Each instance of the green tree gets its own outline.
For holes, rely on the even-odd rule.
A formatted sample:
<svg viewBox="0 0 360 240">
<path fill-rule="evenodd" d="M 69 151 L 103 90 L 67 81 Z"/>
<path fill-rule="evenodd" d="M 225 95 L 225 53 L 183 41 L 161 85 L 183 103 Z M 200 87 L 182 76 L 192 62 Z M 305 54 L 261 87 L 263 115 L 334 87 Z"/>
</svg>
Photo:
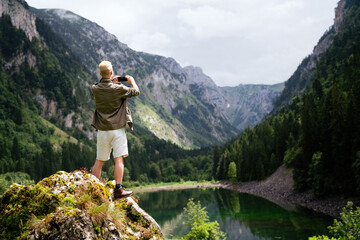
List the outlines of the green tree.
<svg viewBox="0 0 360 240">
<path fill-rule="evenodd" d="M 228 179 L 232 181 L 235 181 L 237 176 L 237 170 L 235 162 L 230 162 L 228 169 Z"/>
<path fill-rule="evenodd" d="M 124 181 L 128 182 L 129 180 L 130 182 L 130 174 L 129 170 L 125 167 L 124 170 L 124 177 L 123 175 Z M 114 171 L 114 166 L 112 169 L 112 176 Z"/>
<path fill-rule="evenodd" d="M 156 163 L 151 163 L 149 169 L 149 177 L 152 179 L 159 179 L 161 177 L 161 173 L 159 165 Z"/>
<path fill-rule="evenodd" d="M 25 171 L 25 167 L 24 162 L 21 156 L 21 152 L 20 150 L 18 138 L 15 136 L 13 140 L 12 150 L 11 151 L 11 155 L 12 159 L 17 166 L 16 165 L 16 170 L 24 172 Z"/>
<path fill-rule="evenodd" d="M 327 236 L 318 236 L 310 237 L 309 240 L 356 240 L 360 239 L 360 206 L 354 209 L 354 205 L 352 202 L 348 202 L 345 208 L 343 208 L 343 212 L 339 215 L 341 216 L 340 221 L 335 219 L 333 225 L 329 227 L 329 234 L 336 238 L 331 238 Z"/>
<path fill-rule="evenodd" d="M 357 192 L 360 192 L 360 152 L 359 150 L 356 154 L 356 157 L 354 162 L 352 166 L 353 168 L 353 172 L 355 173 L 353 173 L 356 179 L 356 183 L 358 187 Z"/>
<path fill-rule="evenodd" d="M 212 172 L 212 176 L 216 179 L 218 179 L 217 175 L 216 172 L 217 174 L 217 170 L 219 163 L 221 154 L 220 150 L 221 151 L 219 146 L 217 145 L 215 145 L 213 149 L 213 161 Z"/>
<path fill-rule="evenodd" d="M 309 168 L 309 177 L 313 187 L 316 195 L 323 195 L 326 188 L 325 183 L 326 185 L 326 180 L 327 178 L 325 173 L 323 173 L 324 169 L 323 164 L 323 156 L 322 152 L 317 152 L 313 154 L 312 161 Z"/>
<path fill-rule="evenodd" d="M 142 174 L 139 176 L 139 182 L 144 183 L 148 183 L 149 181 L 148 177 L 146 173 Z"/>
<path fill-rule="evenodd" d="M 29 174 L 22 172 L 8 172 L 4 174 L 1 174 L 0 177 L 0 195 L 1 195 L 12 185 L 10 184 L 16 183 L 22 185 L 27 185 L 34 184 L 34 183 L 33 179 L 32 181 Z"/>
<path fill-rule="evenodd" d="M 343 212 L 340 214 L 341 218 L 341 222 L 335 219 L 333 225 L 329 227 L 330 231 L 330 234 L 340 239 L 344 239 L 355 240 L 360 239 L 360 207 L 355 208 L 354 210 L 354 205 L 352 202 L 348 202 L 347 206 L 343 208 Z"/>
<path fill-rule="evenodd" d="M 327 236 L 313 236 L 315 237 L 310 237 L 309 240 L 340 240 L 335 238 L 330 238 Z"/>
<path fill-rule="evenodd" d="M 188 204 L 187 202 L 187 207 L 184 208 L 185 214 L 184 216 L 185 220 L 184 224 L 191 227 L 190 232 L 181 239 L 188 240 L 217 240 L 226 239 L 226 234 L 221 231 L 219 225 L 217 221 L 209 222 L 209 218 L 205 209 L 205 206 L 203 209 L 199 201 L 197 204 L 193 202 L 193 199 L 189 199 Z"/>
</svg>

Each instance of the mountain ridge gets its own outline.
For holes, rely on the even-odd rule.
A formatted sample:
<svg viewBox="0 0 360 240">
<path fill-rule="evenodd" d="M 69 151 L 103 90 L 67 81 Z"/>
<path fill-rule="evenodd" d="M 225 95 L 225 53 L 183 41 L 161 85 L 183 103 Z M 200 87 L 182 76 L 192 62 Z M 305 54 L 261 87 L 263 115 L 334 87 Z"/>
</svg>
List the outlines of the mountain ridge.
<svg viewBox="0 0 360 240">
<path fill-rule="evenodd" d="M 221 110 L 222 113 L 230 123 L 239 130 L 242 131 L 249 126 L 253 127 L 265 117 L 273 108 L 273 100 L 280 94 L 284 87 L 284 83 L 280 83 L 271 85 L 261 84 L 240 84 L 234 87 L 218 87 L 210 77 L 203 73 L 201 67 L 188 66 L 184 68 L 190 79 L 194 79 L 198 80 L 194 84 L 202 86 L 204 89 L 200 95 L 204 100 L 212 103 Z"/>
<path fill-rule="evenodd" d="M 221 125 L 227 120 L 213 107 L 205 104 L 192 94 L 181 66 L 173 59 L 134 51 L 118 41 L 115 36 L 107 32 L 100 26 L 69 11 L 56 9 L 46 10 L 38 10 L 31 7 L 31 10 L 50 25 L 53 29 L 75 53 L 84 66 L 90 71 L 97 75 L 98 63 L 105 58 L 112 62 L 115 74 L 129 74 L 135 77 L 142 93 L 135 101 L 130 101 L 133 111 L 135 120 L 144 125 L 159 137 L 163 137 L 163 128 L 158 128 L 157 123 L 162 122 L 168 133 L 165 139 L 176 143 L 181 146 L 199 147 L 224 142 L 238 132 L 229 125 Z M 144 104 L 147 110 L 152 112 L 153 120 L 149 121 L 143 106 Z"/>
<path fill-rule="evenodd" d="M 37 9 L 31 8 L 38 16 L 51 25 L 54 30 L 67 42 L 69 47 L 74 49 L 74 52 L 78 52 L 79 59 L 84 59 L 83 64 L 89 64 L 89 69 L 95 73 L 97 68 L 97 62 L 102 57 L 108 57 L 113 64 L 116 72 L 121 74 L 125 73 L 134 74 L 137 79 L 141 79 L 140 88 L 150 90 L 149 92 L 145 91 L 146 98 L 149 99 L 153 98 L 158 103 L 168 112 L 195 133 L 200 126 L 196 127 L 185 119 L 190 117 L 184 115 L 183 109 L 187 109 L 188 104 L 195 105 L 199 105 L 200 111 L 198 114 L 205 114 L 213 127 L 208 126 L 206 131 L 210 131 L 212 136 L 221 139 L 225 139 L 221 132 L 225 132 L 229 137 L 234 136 L 238 130 L 242 129 L 229 128 L 232 124 L 227 122 L 229 119 L 224 108 L 218 108 L 216 100 L 210 97 L 209 90 L 218 88 L 211 78 L 204 74 L 200 68 L 191 66 L 183 67 L 172 58 L 131 50 L 127 45 L 119 42 L 113 34 L 105 33 L 103 28 L 94 23 L 66 10 L 52 9 Z M 85 39 L 85 28 L 88 36 L 94 36 L 97 32 L 96 43 L 100 39 L 99 35 L 111 36 L 110 43 L 122 45 L 118 51 L 113 51 L 112 46 L 108 44 L 94 48 L 95 44 L 91 39 Z M 66 17 L 64 15 L 73 19 L 79 19 L 82 28 L 74 27 L 73 29 L 65 28 Z M 71 34 L 76 31 L 81 33 L 81 39 L 75 40 Z M 184 95 L 193 97 L 189 103 L 184 102 Z M 89 47 L 85 53 L 81 46 L 85 43 Z M 266 115 L 262 112 L 256 119 L 257 121 Z M 90 57 L 92 61 L 87 57 L 90 52 L 96 52 Z M 255 125 L 254 121 L 243 125 Z M 223 94 L 219 91 L 215 90 L 216 94 Z M 73 21 L 72 25 L 80 24 Z M 181 136 L 185 138 L 188 134 Z M 160 87 L 161 91 L 156 90 Z M 201 126 L 209 125 L 206 123 Z M 200 121 L 195 118 L 194 121 Z M 279 95 L 278 91 L 275 96 Z M 174 97 L 175 96 L 180 96 L 180 98 Z M 141 120 L 142 116 L 138 116 Z M 222 126 L 222 122 L 226 127 Z M 170 125 L 170 128 L 175 128 Z M 159 135 L 159 132 L 154 134 Z"/>
</svg>

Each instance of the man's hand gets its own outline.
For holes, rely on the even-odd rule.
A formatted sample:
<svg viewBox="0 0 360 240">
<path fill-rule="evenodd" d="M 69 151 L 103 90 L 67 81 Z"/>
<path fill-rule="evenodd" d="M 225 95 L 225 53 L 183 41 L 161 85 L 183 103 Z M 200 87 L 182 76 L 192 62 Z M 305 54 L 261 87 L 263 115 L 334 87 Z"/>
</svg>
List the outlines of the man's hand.
<svg viewBox="0 0 360 240">
<path fill-rule="evenodd" d="M 127 83 L 131 84 L 132 87 L 137 89 L 138 91 L 139 89 L 133 77 L 129 75 L 126 75 L 125 78 L 127 78 L 128 82 L 127 80 Z"/>
<path fill-rule="evenodd" d="M 127 79 L 127 83 L 131 84 L 132 86 L 132 83 L 136 82 L 135 81 L 133 77 L 129 75 L 126 75 L 125 78 Z"/>
<path fill-rule="evenodd" d="M 115 77 L 114 75 L 112 79 L 113 83 L 117 84 L 121 82 L 116 81 L 118 80 L 116 79 L 121 76 L 116 75 Z"/>
</svg>

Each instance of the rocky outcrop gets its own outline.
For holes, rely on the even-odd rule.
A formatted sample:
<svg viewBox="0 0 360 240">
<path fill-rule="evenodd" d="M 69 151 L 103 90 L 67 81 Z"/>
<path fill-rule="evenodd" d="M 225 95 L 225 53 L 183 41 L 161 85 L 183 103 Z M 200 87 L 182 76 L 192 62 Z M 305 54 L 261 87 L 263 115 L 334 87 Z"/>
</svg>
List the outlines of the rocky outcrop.
<svg viewBox="0 0 360 240">
<path fill-rule="evenodd" d="M 163 235 L 159 226 L 154 219 L 143 210 L 139 206 L 132 197 L 124 198 L 113 202 L 112 195 L 114 184 L 111 182 L 104 184 L 91 174 L 84 171 L 79 171 L 68 173 L 62 171 L 42 180 L 35 185 L 25 186 L 14 184 L 7 190 L 0 199 L 0 239 L 14 239 L 20 237 L 23 239 L 153 239 L 164 239 Z"/>
<path fill-rule="evenodd" d="M 11 24 L 16 28 L 23 31 L 28 39 L 31 41 L 35 38 L 41 39 L 36 27 L 36 17 L 34 14 L 27 10 L 27 6 L 26 2 L 19 1 L 15 0 L 2 0 L 0 3 L 0 17 L 7 14 L 10 18 Z M 17 54 L 14 58 L 7 62 L 3 58 L 3 64 L 6 69 L 14 69 L 17 73 L 21 65 L 26 61 L 30 68 L 34 68 L 36 64 L 36 57 L 29 51 L 26 52 L 21 52 Z"/>
<path fill-rule="evenodd" d="M 337 8 L 336 7 L 335 12 L 334 27 L 336 34 L 340 31 L 340 26 L 343 20 L 347 9 L 345 7 L 347 2 L 346 0 L 342 0 L 340 1 L 339 2 Z"/>
<path fill-rule="evenodd" d="M 25 33 L 27 37 L 31 40 L 35 37 L 39 39 L 40 39 L 39 33 L 37 32 L 36 27 L 36 16 L 26 9 L 27 4 L 24 2 L 19 1 L 15 0 L 1 0 L 0 3 L 0 16 L 4 14 L 9 15 L 11 19 L 12 25 L 16 27 L 17 29 L 21 29 Z"/>
</svg>

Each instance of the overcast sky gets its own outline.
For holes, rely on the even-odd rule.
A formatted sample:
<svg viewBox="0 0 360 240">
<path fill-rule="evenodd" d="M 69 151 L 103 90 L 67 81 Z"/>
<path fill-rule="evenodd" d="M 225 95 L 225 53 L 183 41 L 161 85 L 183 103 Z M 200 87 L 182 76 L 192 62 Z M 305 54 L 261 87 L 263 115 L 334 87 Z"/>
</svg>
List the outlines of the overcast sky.
<svg viewBox="0 0 360 240">
<path fill-rule="evenodd" d="M 220 86 L 235 86 L 241 84 L 272 84 L 286 81 L 292 74 L 303 58 L 310 54 L 324 32 L 332 25 L 338 0 L 100 0 L 27 0 L 29 5 L 36 8 L 60 8 L 69 10 L 94 22 L 103 27 L 132 49 L 173 58 L 183 66 L 191 65 L 198 66 Z"/>
</svg>

